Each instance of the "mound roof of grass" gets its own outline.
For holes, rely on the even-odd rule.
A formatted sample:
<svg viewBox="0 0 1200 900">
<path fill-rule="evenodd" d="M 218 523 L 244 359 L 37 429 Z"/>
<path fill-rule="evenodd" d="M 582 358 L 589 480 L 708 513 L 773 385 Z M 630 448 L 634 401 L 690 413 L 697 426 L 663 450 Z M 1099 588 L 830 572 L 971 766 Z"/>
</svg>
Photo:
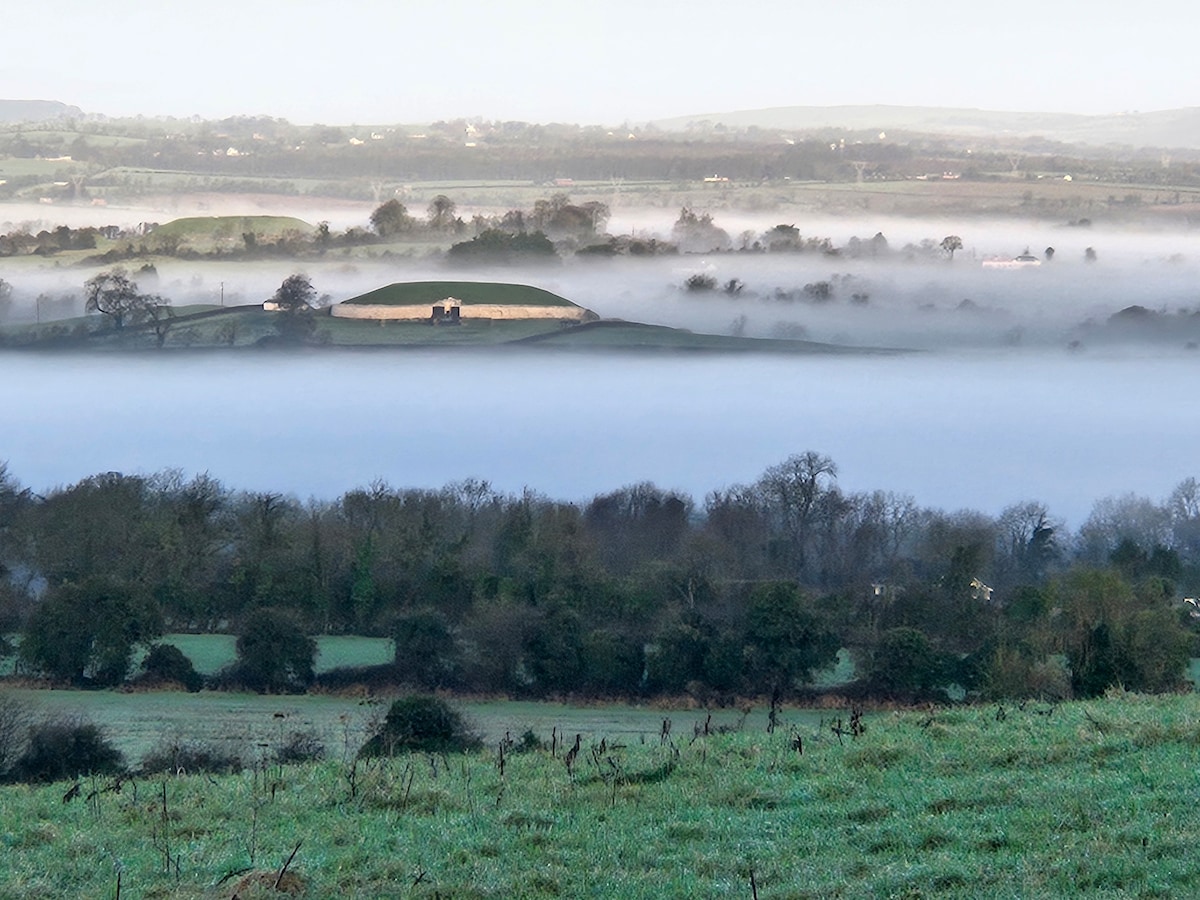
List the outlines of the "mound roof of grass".
<svg viewBox="0 0 1200 900">
<path fill-rule="evenodd" d="M 395 283 L 345 301 L 346 304 L 411 305 L 432 305 L 452 297 L 467 305 L 559 306 L 574 307 L 578 304 L 543 289 L 527 285 L 487 282 L 433 281 Z"/>
</svg>

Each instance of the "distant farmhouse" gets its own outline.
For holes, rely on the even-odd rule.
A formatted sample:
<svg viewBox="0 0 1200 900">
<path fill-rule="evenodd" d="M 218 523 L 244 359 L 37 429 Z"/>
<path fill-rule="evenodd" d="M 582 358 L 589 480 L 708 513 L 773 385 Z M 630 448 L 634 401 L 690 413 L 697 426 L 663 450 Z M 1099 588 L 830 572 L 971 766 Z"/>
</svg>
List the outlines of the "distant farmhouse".
<svg viewBox="0 0 1200 900">
<path fill-rule="evenodd" d="M 330 313 L 336 317 L 384 321 L 389 320 L 425 321 L 435 324 L 456 324 L 464 320 L 483 320 L 552 319 L 575 322 L 597 319 L 595 313 L 545 290 L 527 285 L 481 282 L 413 282 L 392 284 L 333 306 Z"/>
<path fill-rule="evenodd" d="M 1020 269 L 1041 266 L 1041 260 L 1027 252 L 1012 258 L 1002 257 L 989 257 L 984 259 L 981 264 L 983 268 L 998 269 Z"/>
</svg>

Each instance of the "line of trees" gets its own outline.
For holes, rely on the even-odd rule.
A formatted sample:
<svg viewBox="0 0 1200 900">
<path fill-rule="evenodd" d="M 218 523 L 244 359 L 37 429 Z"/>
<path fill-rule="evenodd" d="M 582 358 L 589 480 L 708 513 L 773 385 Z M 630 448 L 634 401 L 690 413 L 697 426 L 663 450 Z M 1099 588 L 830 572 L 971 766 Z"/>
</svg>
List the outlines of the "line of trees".
<svg viewBox="0 0 1200 900">
<path fill-rule="evenodd" d="M 860 677 L 844 690 L 913 700 L 957 683 L 975 696 L 1092 696 L 1114 685 L 1152 692 L 1177 688 L 1194 648 L 1193 620 L 1181 598 L 1200 577 L 1200 483 L 1187 479 L 1161 504 L 1133 497 L 1103 499 L 1080 530 L 1072 534 L 1038 502 L 1016 504 L 997 516 L 922 508 L 904 494 L 842 491 L 833 460 L 810 451 L 768 468 L 755 482 L 710 492 L 702 501 L 648 484 L 630 485 L 576 504 L 527 492 L 510 496 L 474 480 L 434 490 L 398 489 L 379 482 L 332 500 L 302 502 L 279 493 L 232 491 L 210 476 L 104 474 L 37 496 L 0 468 L 0 633 L 19 634 L 19 669 L 63 682 L 116 684 L 128 677 L 131 653 L 166 630 L 244 633 L 265 612 L 283 615 L 303 632 L 384 635 L 396 641 L 395 664 L 368 676 L 429 688 L 534 696 L 692 694 L 705 697 L 799 692 L 845 648 Z M 278 678 L 262 676 L 266 689 L 280 687 Z M 308 672 L 283 682 L 304 686 Z"/>
</svg>

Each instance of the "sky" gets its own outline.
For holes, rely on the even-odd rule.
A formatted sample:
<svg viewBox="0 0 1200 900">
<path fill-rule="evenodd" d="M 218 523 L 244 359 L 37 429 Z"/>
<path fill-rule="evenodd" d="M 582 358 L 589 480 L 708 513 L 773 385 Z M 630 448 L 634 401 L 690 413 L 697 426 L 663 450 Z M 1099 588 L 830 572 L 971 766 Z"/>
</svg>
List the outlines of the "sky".
<svg viewBox="0 0 1200 900">
<path fill-rule="evenodd" d="M 1137 4 L 1107 0 L 1011 0 L 987 4 L 877 0 L 607 0 L 597 3 L 532 0 L 217 0 L 147 4 L 142 0 L 50 0 L 4 4 L 0 98 L 57 100 L 108 116 L 151 115 L 193 116 L 270 115 L 302 124 L 392 124 L 460 118 L 615 125 L 679 116 L 771 107 L 884 104 L 1097 114 L 1200 106 L 1200 55 L 1195 52 L 1196 7 L 1188 0 L 1146 0 Z"/>
</svg>

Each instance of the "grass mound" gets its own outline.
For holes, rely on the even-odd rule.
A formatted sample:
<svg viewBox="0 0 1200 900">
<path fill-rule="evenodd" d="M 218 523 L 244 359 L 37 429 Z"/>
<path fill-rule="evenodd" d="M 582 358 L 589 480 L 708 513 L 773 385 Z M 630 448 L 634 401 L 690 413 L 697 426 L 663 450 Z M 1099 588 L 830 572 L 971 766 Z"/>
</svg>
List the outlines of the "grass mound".
<svg viewBox="0 0 1200 900">
<path fill-rule="evenodd" d="M 156 238 L 170 237 L 188 241 L 207 240 L 242 240 L 242 235 L 252 233 L 261 240 L 277 238 L 291 232 L 310 234 L 315 230 L 312 225 L 294 216 L 252 216 L 185 217 L 162 224 L 152 233 Z"/>
<path fill-rule="evenodd" d="M 527 285 L 485 282 L 441 281 L 437 282 L 420 282 L 394 283 L 343 302 L 348 304 L 409 305 L 432 305 L 450 297 L 460 300 L 464 306 L 473 305 L 554 306 L 573 307 L 578 305 L 562 297 L 545 290 Z"/>
</svg>

